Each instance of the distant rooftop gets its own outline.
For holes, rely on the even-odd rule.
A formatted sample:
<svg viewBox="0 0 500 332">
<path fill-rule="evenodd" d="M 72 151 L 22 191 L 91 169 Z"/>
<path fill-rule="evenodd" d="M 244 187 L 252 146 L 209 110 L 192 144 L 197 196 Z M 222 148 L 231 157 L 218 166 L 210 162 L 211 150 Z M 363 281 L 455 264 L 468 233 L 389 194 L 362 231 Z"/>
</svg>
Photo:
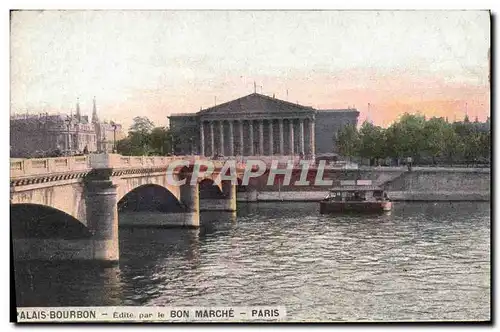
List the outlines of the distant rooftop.
<svg viewBox="0 0 500 332">
<path fill-rule="evenodd" d="M 169 117 L 179 117 L 192 116 L 196 115 L 196 113 L 174 113 L 168 116 Z"/>
</svg>

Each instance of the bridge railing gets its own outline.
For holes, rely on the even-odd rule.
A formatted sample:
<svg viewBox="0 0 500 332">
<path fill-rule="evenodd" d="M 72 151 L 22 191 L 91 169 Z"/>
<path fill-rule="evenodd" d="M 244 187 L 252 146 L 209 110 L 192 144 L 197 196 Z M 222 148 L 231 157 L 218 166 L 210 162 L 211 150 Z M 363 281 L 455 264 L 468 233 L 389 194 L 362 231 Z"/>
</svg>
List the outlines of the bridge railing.
<svg viewBox="0 0 500 332">
<path fill-rule="evenodd" d="M 85 171 L 90 169 L 89 160 L 88 156 L 76 156 L 72 157 L 43 158 L 31 159 L 11 159 L 10 164 L 10 177 L 20 177 L 24 176 L 37 175 L 75 171 Z"/>
<path fill-rule="evenodd" d="M 11 178 L 28 176 L 91 170 L 95 168 L 137 168 L 158 167 L 167 166 L 174 161 L 179 160 L 188 161 L 193 164 L 196 160 L 209 160 L 209 158 L 194 155 L 188 156 L 124 156 L 117 154 L 91 154 L 83 156 L 60 157 L 54 158 L 13 159 L 10 160 L 10 174 Z M 214 167 L 221 168 L 224 164 L 224 160 L 216 160 Z M 237 160 L 237 168 L 243 168 L 245 164 Z"/>
<path fill-rule="evenodd" d="M 94 168 L 118 168 L 141 167 L 145 167 L 168 166 L 172 162 L 176 160 L 186 160 L 192 162 L 199 159 L 204 159 L 203 157 L 197 156 L 124 156 L 116 154 L 97 154 L 93 155 L 90 155 L 90 165 Z"/>
</svg>

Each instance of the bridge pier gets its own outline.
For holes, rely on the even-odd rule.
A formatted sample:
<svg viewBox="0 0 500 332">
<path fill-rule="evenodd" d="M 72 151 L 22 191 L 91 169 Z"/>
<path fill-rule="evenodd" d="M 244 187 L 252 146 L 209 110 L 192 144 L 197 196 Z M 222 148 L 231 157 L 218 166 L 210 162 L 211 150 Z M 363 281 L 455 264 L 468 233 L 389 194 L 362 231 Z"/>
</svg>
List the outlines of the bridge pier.
<svg viewBox="0 0 500 332">
<path fill-rule="evenodd" d="M 207 198 L 202 200 L 202 207 L 199 209 L 202 211 L 229 211 L 231 212 L 236 211 L 236 185 L 233 185 L 230 180 L 222 180 L 222 192 L 224 196 L 223 198 Z"/>
<path fill-rule="evenodd" d="M 186 183 L 180 187 L 180 200 L 183 204 L 186 210 L 183 217 L 183 226 L 196 228 L 200 226 L 200 221 L 199 214 L 200 210 L 199 205 L 199 186 L 197 182 L 195 185 L 190 185 L 190 181 L 186 181 Z"/>
<path fill-rule="evenodd" d="M 90 242 L 91 247 L 89 251 L 90 255 L 88 259 L 100 261 L 119 261 L 118 219 L 117 200 L 117 186 L 113 184 L 111 180 L 92 180 L 87 182 L 86 187 L 86 208 L 87 226 L 92 235 Z"/>
<path fill-rule="evenodd" d="M 231 181 L 229 180 L 225 180 L 227 181 L 222 181 L 222 191 L 223 193 L 226 197 L 226 210 L 229 211 L 236 211 L 236 185 L 233 185 Z"/>
</svg>

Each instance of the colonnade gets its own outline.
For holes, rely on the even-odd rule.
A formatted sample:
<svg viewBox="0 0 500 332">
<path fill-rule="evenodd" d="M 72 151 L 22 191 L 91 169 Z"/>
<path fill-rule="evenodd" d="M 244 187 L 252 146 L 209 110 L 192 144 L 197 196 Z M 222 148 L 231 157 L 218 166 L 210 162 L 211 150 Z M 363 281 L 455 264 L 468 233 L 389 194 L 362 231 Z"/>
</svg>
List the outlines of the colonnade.
<svg viewBox="0 0 500 332">
<path fill-rule="evenodd" d="M 245 155 L 293 155 L 314 156 L 315 152 L 315 123 L 314 118 L 309 117 L 295 118 L 288 118 L 269 119 L 249 120 L 228 120 L 224 119 L 218 120 L 202 120 L 200 124 L 200 151 L 203 156 L 219 154 L 226 156 Z M 288 125 L 287 136 L 288 141 L 286 152 L 285 149 L 285 121 Z M 295 141 L 296 131 L 298 131 L 298 142 Z M 258 128 L 256 137 L 254 137 L 255 128 Z M 215 136 L 216 132 L 218 136 L 217 147 Z M 237 133 L 237 142 L 235 142 L 235 130 Z M 266 127 L 267 135 L 263 135 Z M 279 142 L 275 147 L 274 141 Z M 227 139 L 229 144 L 225 145 L 226 139 Z M 205 129 L 209 129 L 207 134 Z"/>
</svg>

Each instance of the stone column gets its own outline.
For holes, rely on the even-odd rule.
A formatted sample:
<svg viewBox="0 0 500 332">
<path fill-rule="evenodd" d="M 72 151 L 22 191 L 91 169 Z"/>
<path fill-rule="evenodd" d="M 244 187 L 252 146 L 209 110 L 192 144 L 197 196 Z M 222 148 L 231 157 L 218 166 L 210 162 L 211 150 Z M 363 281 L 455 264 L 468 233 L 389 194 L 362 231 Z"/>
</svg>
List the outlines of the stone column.
<svg viewBox="0 0 500 332">
<path fill-rule="evenodd" d="M 253 124 L 253 120 L 249 120 L 249 125 L 250 143 L 250 155 L 253 156 L 254 154 L 254 139 Z"/>
<path fill-rule="evenodd" d="M 204 128 L 204 123 L 205 122 L 201 121 L 200 130 L 200 140 L 201 156 L 205 156 L 205 145 Z"/>
<path fill-rule="evenodd" d="M 264 142 L 263 125 L 263 120 L 260 120 L 259 123 L 259 153 L 260 155 L 264 155 Z"/>
<path fill-rule="evenodd" d="M 118 222 L 117 199 L 117 186 L 112 183 L 111 176 L 112 169 L 99 169 L 90 174 L 86 184 L 86 208 L 87 226 L 92 235 L 90 242 L 90 255 L 89 259 L 99 261 L 119 261 Z"/>
<path fill-rule="evenodd" d="M 299 119 L 300 129 L 300 153 L 303 155 L 301 156 L 305 156 L 305 150 L 304 133 L 304 119 L 300 118 L 302 119 Z"/>
<path fill-rule="evenodd" d="M 224 150 L 224 135 L 223 120 L 220 120 L 219 123 L 220 142 L 220 154 L 225 155 Z"/>
<path fill-rule="evenodd" d="M 294 127 L 293 119 L 289 119 L 289 150 L 290 155 L 294 155 L 295 152 L 294 147 Z"/>
<path fill-rule="evenodd" d="M 244 156 L 244 149 L 243 130 L 243 126 L 244 122 L 241 120 L 239 120 L 239 130 L 240 148 L 240 152 L 241 156 Z"/>
<path fill-rule="evenodd" d="M 280 155 L 284 155 L 284 132 L 283 123 L 283 119 L 279 119 L 279 153 Z"/>
<path fill-rule="evenodd" d="M 229 120 L 229 154 L 230 156 L 234 156 L 234 138 L 233 125 L 233 121 L 231 120 Z"/>
<path fill-rule="evenodd" d="M 309 126 L 310 140 L 309 144 L 310 146 L 310 158 L 311 160 L 315 159 L 315 119 L 314 117 L 309 120 Z"/>
<path fill-rule="evenodd" d="M 185 208 L 183 226 L 188 227 L 196 228 L 200 226 L 199 213 L 199 184 L 197 183 L 194 185 L 190 185 L 191 179 L 188 177 L 185 184 L 180 187 L 180 201 L 184 204 Z"/>
<path fill-rule="evenodd" d="M 269 121 L 269 155 L 272 156 L 274 155 L 274 150 L 273 141 L 274 137 L 273 132 L 273 121 L 271 118 Z"/>
<path fill-rule="evenodd" d="M 214 131 L 214 126 L 213 121 L 211 121 L 209 122 L 210 126 L 211 144 L 211 156 L 214 156 L 215 154 L 215 148 Z"/>
</svg>

